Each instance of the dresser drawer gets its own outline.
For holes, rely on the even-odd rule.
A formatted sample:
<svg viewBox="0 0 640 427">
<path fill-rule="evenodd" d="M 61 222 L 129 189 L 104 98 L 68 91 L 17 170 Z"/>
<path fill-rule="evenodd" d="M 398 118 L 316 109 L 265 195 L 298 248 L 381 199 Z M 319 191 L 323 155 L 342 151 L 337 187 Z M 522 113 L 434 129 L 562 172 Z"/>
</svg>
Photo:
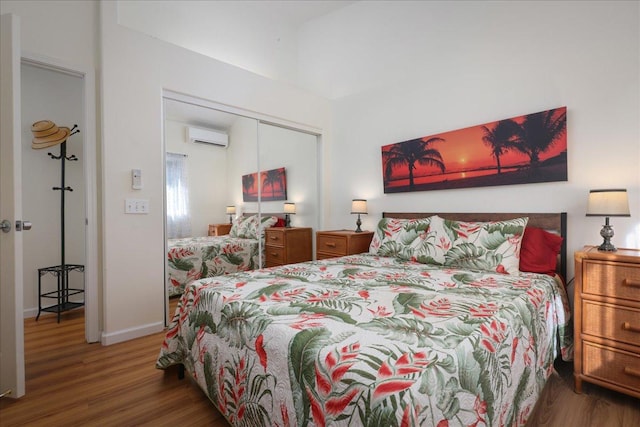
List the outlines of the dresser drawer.
<svg viewBox="0 0 640 427">
<path fill-rule="evenodd" d="M 267 229 L 265 236 L 265 245 L 270 246 L 279 246 L 283 247 L 285 243 L 285 237 L 283 229 Z"/>
<path fill-rule="evenodd" d="M 266 257 L 266 266 L 268 267 L 280 265 L 284 263 L 285 259 L 285 255 L 284 248 L 280 247 L 267 246 L 265 247 Z"/>
<path fill-rule="evenodd" d="M 636 301 L 640 301 L 640 268 L 629 264 L 615 263 L 605 263 L 594 261 L 589 261 L 584 263 L 583 270 L 583 293 L 627 299 Z"/>
<path fill-rule="evenodd" d="M 585 375 L 620 386 L 625 387 L 640 393 L 640 356 L 635 354 L 614 349 L 583 341 L 583 371 Z"/>
<path fill-rule="evenodd" d="M 635 345 L 640 347 L 640 310 L 613 305 L 583 300 L 583 308 L 582 333 Z"/>
<path fill-rule="evenodd" d="M 322 234 L 317 235 L 317 251 L 326 253 L 335 254 L 335 256 L 347 255 L 347 238 L 343 236 L 338 236 Z"/>
</svg>

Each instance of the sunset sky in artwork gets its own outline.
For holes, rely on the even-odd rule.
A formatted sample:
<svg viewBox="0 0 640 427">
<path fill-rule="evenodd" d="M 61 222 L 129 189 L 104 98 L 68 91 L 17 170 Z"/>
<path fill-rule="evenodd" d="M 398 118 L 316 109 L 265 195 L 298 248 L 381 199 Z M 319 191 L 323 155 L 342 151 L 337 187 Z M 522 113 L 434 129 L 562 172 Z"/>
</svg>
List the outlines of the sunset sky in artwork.
<svg viewBox="0 0 640 427">
<path fill-rule="evenodd" d="M 485 134 L 481 126 L 485 126 L 492 130 L 499 121 L 493 121 L 485 124 L 427 136 L 422 139 L 426 140 L 436 137 L 444 139 L 446 141 L 432 143 L 429 147 L 439 151 L 445 164 L 447 173 L 474 170 L 489 167 L 496 167 L 496 160 L 492 155 L 490 147 L 484 144 L 482 139 Z M 500 157 L 502 167 L 520 165 L 529 161 L 529 157 L 524 154 L 511 150 Z M 540 154 L 540 162 L 555 156 L 567 150 L 565 129 L 565 136 L 556 141 L 549 151 Z M 418 165 L 417 175 L 430 174 L 438 174 L 440 170 L 434 167 L 425 168 Z M 392 175 L 397 176 L 407 175 L 407 167 L 401 167 Z M 525 115 L 511 118 L 521 124 L 525 119 Z M 558 109 L 558 113 L 564 109 Z M 383 146 L 383 150 L 389 146 Z"/>
</svg>

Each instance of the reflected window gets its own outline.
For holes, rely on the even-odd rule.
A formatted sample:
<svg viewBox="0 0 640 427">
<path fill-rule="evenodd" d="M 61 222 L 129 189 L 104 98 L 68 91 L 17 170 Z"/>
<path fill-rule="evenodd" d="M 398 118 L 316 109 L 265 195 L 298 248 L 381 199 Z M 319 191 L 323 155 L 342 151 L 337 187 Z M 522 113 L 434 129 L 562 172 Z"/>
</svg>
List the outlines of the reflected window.
<svg viewBox="0 0 640 427">
<path fill-rule="evenodd" d="M 186 155 L 174 153 L 167 153 L 166 160 L 166 168 L 167 228 L 168 238 L 179 238 L 191 236 L 191 220 L 189 204 L 189 196 Z"/>
</svg>

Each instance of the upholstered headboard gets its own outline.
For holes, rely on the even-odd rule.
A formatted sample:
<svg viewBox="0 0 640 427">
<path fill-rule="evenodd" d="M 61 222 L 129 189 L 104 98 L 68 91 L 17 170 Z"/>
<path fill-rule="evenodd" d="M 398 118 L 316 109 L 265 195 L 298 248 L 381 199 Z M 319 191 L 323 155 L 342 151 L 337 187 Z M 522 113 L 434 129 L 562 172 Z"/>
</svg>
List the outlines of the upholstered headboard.
<svg viewBox="0 0 640 427">
<path fill-rule="evenodd" d="M 527 226 L 537 227 L 559 235 L 563 238 L 561 250 L 559 256 L 556 270 L 566 281 L 566 272 L 567 256 L 566 245 L 567 223 L 567 214 L 563 212 L 561 213 L 427 213 L 389 212 L 383 212 L 383 217 L 388 218 L 398 218 L 402 219 L 421 218 L 425 218 L 433 215 L 437 215 L 445 219 L 451 220 L 484 222 L 491 221 L 500 221 L 522 217 L 529 217 Z"/>
</svg>

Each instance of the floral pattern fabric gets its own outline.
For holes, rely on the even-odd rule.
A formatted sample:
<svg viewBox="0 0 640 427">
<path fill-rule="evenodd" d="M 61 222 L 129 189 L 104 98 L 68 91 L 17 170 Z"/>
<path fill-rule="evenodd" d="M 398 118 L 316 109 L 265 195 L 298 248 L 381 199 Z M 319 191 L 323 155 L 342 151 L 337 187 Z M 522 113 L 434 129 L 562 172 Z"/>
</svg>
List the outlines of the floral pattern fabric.
<svg viewBox="0 0 640 427">
<path fill-rule="evenodd" d="M 487 222 L 469 222 L 446 220 L 438 216 L 432 216 L 427 218 L 407 219 L 383 218 L 379 222 L 370 245 L 370 253 L 382 256 L 390 256 L 427 264 L 492 271 L 508 274 L 519 274 L 520 252 L 522 238 L 528 221 L 526 217 L 503 221 Z"/>
<path fill-rule="evenodd" d="M 535 274 L 509 275 L 442 267 L 363 254 L 216 277 L 193 282 L 182 295 L 157 359 L 158 369 L 181 363 L 233 426 L 482 426 L 524 426 L 559 352 L 567 360 L 573 356 L 567 299 L 561 283 L 548 276 Z"/>
<path fill-rule="evenodd" d="M 233 223 L 229 234 L 233 237 L 252 239 L 258 239 L 259 234 L 261 239 L 265 237 L 265 228 L 271 227 L 275 225 L 277 221 L 277 217 L 273 216 L 263 216 L 259 218 L 258 215 L 253 215 L 249 216 L 236 218 Z"/>
<path fill-rule="evenodd" d="M 168 262 L 167 285 L 169 296 L 181 295 L 186 285 L 198 279 L 242 271 L 251 270 L 259 267 L 259 261 L 258 240 L 252 239 L 235 238 L 228 235 L 221 236 L 211 236 L 176 239 L 168 239 Z"/>
</svg>

